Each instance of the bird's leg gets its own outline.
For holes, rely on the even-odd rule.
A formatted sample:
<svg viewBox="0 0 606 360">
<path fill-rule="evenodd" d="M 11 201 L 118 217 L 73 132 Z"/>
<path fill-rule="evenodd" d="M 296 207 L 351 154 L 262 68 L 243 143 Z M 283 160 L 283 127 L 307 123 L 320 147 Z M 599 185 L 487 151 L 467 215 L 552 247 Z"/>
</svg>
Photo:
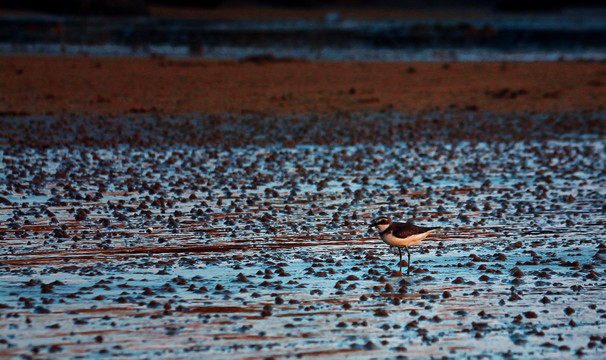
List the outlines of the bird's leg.
<svg viewBox="0 0 606 360">
<path fill-rule="evenodd" d="M 410 272 L 410 253 L 408 247 L 406 247 L 407 252 L 408 256 L 408 266 L 407 273 L 409 276 Z"/>
<path fill-rule="evenodd" d="M 401 247 L 398 246 L 399 256 L 400 260 L 399 264 L 400 268 L 400 274 L 402 271 L 401 263 L 402 261 L 402 256 Z"/>
</svg>

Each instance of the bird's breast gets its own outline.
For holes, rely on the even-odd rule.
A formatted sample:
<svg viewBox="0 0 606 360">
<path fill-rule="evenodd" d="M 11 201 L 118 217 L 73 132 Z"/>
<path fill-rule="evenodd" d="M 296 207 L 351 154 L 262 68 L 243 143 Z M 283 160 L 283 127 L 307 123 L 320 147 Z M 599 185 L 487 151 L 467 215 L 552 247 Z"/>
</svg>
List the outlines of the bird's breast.
<svg viewBox="0 0 606 360">
<path fill-rule="evenodd" d="M 387 245 L 394 246 L 411 246 L 416 244 L 422 241 L 428 236 L 430 232 L 427 232 L 419 234 L 412 235 L 404 238 L 399 238 L 394 236 L 392 232 L 386 232 L 381 234 L 381 238 Z"/>
</svg>

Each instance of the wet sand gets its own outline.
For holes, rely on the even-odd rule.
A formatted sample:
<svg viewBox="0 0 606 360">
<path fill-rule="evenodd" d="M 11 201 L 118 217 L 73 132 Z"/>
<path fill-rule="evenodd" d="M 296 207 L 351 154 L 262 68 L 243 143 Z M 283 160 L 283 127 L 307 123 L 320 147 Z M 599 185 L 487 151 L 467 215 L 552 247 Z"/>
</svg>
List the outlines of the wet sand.
<svg viewBox="0 0 606 360">
<path fill-rule="evenodd" d="M 370 358 L 485 357 L 499 359 L 535 357 L 601 359 L 606 350 L 604 292 L 604 223 L 604 136 L 570 130 L 549 140 L 468 142 L 446 133 L 413 141 L 382 145 L 361 141 L 351 146 L 269 143 L 222 149 L 211 144 L 203 146 L 123 143 L 107 147 L 77 144 L 36 147 L 8 146 L 1 147 L 0 220 L 0 276 L 0 335 L 1 357 L 69 358 L 96 356 L 235 359 L 278 358 L 313 355 L 322 358 Z M 398 272 L 398 258 L 366 225 L 378 213 L 443 228 L 412 250 L 411 276 Z"/>
<path fill-rule="evenodd" d="M 7 115 L 79 114 L 84 115 L 120 115 L 131 113 L 185 114 L 198 113 L 222 114 L 227 113 L 296 114 L 383 111 L 395 111 L 407 113 L 448 111 L 465 109 L 497 113 L 507 113 L 524 111 L 557 113 L 567 111 L 598 111 L 606 109 L 606 63 L 598 62 L 488 63 L 373 63 L 351 62 L 312 62 L 262 57 L 238 61 L 183 60 L 172 59 L 39 56 L 6 56 L 0 56 L 0 113 Z"/>
</svg>

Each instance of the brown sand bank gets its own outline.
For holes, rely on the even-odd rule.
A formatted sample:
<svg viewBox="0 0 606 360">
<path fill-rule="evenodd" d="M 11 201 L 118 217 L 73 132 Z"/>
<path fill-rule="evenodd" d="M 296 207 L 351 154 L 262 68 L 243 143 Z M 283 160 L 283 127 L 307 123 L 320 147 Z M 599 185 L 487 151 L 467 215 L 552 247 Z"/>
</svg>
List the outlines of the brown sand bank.
<svg viewBox="0 0 606 360">
<path fill-rule="evenodd" d="M 18 114 L 70 114 L 115 115 L 127 113 L 155 112 L 171 114 L 203 112 L 208 113 L 234 113 L 253 112 L 277 114 L 348 112 L 392 110 L 407 112 L 466 109 L 502 113 L 521 111 L 551 112 L 588 110 L 597 111 L 606 109 L 606 62 L 482 63 L 373 63 L 351 62 L 314 62 L 283 60 L 269 58 L 243 61 L 175 60 L 166 59 L 23 56 L 0 56 L 0 112 L 5 115 Z"/>
</svg>

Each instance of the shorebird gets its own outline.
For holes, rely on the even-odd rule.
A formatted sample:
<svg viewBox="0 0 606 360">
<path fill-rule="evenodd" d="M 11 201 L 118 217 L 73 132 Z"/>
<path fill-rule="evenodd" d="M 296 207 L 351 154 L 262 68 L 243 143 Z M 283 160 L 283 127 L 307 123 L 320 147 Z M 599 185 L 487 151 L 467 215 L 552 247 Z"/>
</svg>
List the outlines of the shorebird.
<svg viewBox="0 0 606 360">
<path fill-rule="evenodd" d="M 408 256 L 408 265 L 407 274 L 410 275 L 410 254 L 409 247 L 417 244 L 426 238 L 431 233 L 439 229 L 439 227 L 424 227 L 413 225 L 410 221 L 405 223 L 399 222 L 394 222 L 388 217 L 381 216 L 373 220 L 369 226 L 369 230 L 374 227 L 378 228 L 379 234 L 384 242 L 388 245 L 397 247 L 399 252 L 400 260 L 400 272 L 402 272 L 401 261 L 402 263 L 402 253 L 401 248 L 405 246 Z"/>
</svg>

